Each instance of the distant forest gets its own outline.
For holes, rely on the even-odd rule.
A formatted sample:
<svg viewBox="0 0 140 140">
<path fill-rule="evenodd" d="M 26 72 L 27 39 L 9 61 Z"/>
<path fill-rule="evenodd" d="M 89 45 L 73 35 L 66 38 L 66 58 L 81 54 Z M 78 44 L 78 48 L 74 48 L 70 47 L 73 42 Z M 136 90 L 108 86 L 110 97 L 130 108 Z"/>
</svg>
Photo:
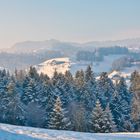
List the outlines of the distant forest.
<svg viewBox="0 0 140 140">
<path fill-rule="evenodd" d="M 121 70 L 125 67 L 130 67 L 132 66 L 132 62 L 136 61 L 140 61 L 140 53 L 138 52 L 131 52 L 125 47 L 116 46 L 114 47 L 107 47 L 95 49 L 94 51 L 78 51 L 76 55 L 77 62 L 78 61 L 86 61 L 91 63 L 92 64 L 94 62 L 99 62 L 103 61 L 105 56 L 114 55 L 123 55 L 119 57 L 121 58 L 116 59 L 112 64 L 112 66 L 111 70 Z"/>
<path fill-rule="evenodd" d="M 93 51 L 79 51 L 77 54 L 77 59 L 78 61 L 82 60 L 87 61 L 102 61 L 104 58 L 104 56 L 111 55 L 115 54 L 116 55 L 126 54 L 125 55 L 129 54 L 129 52 L 128 48 L 124 47 L 116 46 L 114 47 L 105 47 L 96 49 L 92 52 Z"/>
<path fill-rule="evenodd" d="M 127 87 L 125 79 L 121 78 L 114 83 L 112 81 L 108 76 L 107 72 L 102 72 L 99 79 L 96 79 L 93 71 L 89 65 L 85 71 L 81 70 L 77 71 L 74 76 L 68 71 L 64 74 L 54 72 L 54 76 L 50 78 L 46 75 L 42 74 L 38 74 L 35 68 L 30 67 L 29 72 L 19 71 L 15 71 L 14 75 L 10 75 L 8 71 L 4 70 L 0 70 L 0 122 L 18 125 L 38 127 L 50 129 L 65 130 L 70 130 L 84 132 L 106 133 L 113 132 L 127 132 L 140 131 L 140 93 L 139 95 L 140 87 L 140 74 L 137 72 L 132 73 L 131 79 L 131 83 L 130 88 Z"/>
</svg>

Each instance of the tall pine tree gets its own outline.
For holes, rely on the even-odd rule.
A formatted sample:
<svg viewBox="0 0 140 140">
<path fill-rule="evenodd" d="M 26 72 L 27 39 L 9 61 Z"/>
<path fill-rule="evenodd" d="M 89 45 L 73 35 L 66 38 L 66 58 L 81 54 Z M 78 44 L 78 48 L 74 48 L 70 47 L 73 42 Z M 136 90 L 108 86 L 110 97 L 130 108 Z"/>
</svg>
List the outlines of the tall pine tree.
<svg viewBox="0 0 140 140">
<path fill-rule="evenodd" d="M 48 124 L 49 128 L 54 129 L 61 130 L 65 130 L 70 129 L 71 125 L 71 123 L 68 118 L 66 112 L 62 107 L 62 103 L 61 102 L 60 97 L 57 97 L 56 102 L 53 109 L 52 113 L 49 115 L 51 115 L 50 117 L 49 126 Z"/>
</svg>

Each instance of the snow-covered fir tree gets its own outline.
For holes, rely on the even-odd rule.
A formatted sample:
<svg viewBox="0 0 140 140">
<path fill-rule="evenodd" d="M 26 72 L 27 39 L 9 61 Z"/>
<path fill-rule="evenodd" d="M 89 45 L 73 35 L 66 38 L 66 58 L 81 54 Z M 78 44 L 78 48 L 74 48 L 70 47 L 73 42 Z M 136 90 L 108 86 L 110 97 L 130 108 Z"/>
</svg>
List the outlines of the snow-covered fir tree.
<svg viewBox="0 0 140 140">
<path fill-rule="evenodd" d="M 115 91 L 114 97 L 110 105 L 110 109 L 111 108 L 115 123 L 117 124 L 117 127 L 118 131 L 125 132 L 123 131 L 127 131 L 127 128 L 124 126 L 126 126 L 125 122 L 127 122 L 128 125 L 128 121 L 131 125 L 131 120 L 130 107 L 131 107 L 128 103 L 122 96 L 118 91 Z"/>
<path fill-rule="evenodd" d="M 103 117 L 104 113 L 99 100 L 97 100 L 96 105 L 92 112 L 91 113 L 91 117 L 89 121 L 90 125 L 90 131 L 96 133 L 102 132 L 101 133 L 103 132 L 104 122 L 104 118 Z"/>
<path fill-rule="evenodd" d="M 115 132 L 116 130 L 116 126 L 114 121 L 113 120 L 112 114 L 110 109 L 108 104 L 106 108 L 103 112 L 103 110 L 99 101 L 100 100 L 97 100 L 95 108 L 93 109 L 89 123 L 90 123 L 90 130 L 91 132 L 100 133 L 98 132 L 103 133 Z"/>
<path fill-rule="evenodd" d="M 136 130 L 140 130 L 140 122 L 139 124 L 140 116 L 140 73 L 138 71 L 134 71 L 131 75 L 131 77 L 130 82 L 131 80 L 130 88 L 129 90 L 132 95 L 133 95 L 133 99 L 131 99 L 132 101 L 132 118 L 133 120 L 136 124 Z"/>
<path fill-rule="evenodd" d="M 111 112 L 109 105 L 107 105 L 106 109 L 105 109 L 103 114 L 104 126 L 102 128 L 104 133 L 109 133 L 117 131 L 117 129 L 114 121 L 112 120 L 114 119 Z"/>
<path fill-rule="evenodd" d="M 98 95 L 97 93 L 97 98 L 99 99 L 101 104 L 104 109 L 106 108 L 107 104 L 111 102 L 112 100 L 112 99 L 115 89 L 114 85 L 110 78 L 108 78 L 108 76 L 106 72 L 102 72 L 100 76 L 100 79 L 98 80 L 97 87 Z"/>
<path fill-rule="evenodd" d="M 63 101 L 63 107 L 66 107 L 68 104 L 70 100 L 70 94 L 72 94 L 70 90 L 71 90 L 70 85 L 68 81 L 63 74 L 60 73 L 56 76 L 58 76 L 57 79 L 57 80 L 54 85 L 54 91 L 56 95 L 56 96 L 60 96 L 61 98 L 62 103 Z"/>
<path fill-rule="evenodd" d="M 91 66 L 88 66 L 85 72 L 85 81 L 84 88 L 83 92 L 81 96 L 82 96 L 82 100 L 84 101 L 85 106 L 87 110 L 92 111 L 93 107 L 94 107 L 96 102 L 96 98 L 97 92 L 96 83 L 93 71 L 92 72 Z"/>
<path fill-rule="evenodd" d="M 121 78 L 116 86 L 116 90 L 118 91 L 121 96 L 121 98 L 127 102 L 130 107 L 131 110 L 131 105 L 132 101 L 131 98 L 132 100 L 132 95 L 129 91 L 125 81 L 123 77 L 121 77 Z M 130 112 L 129 111 L 129 113 L 130 113 Z"/>
<path fill-rule="evenodd" d="M 54 91 L 54 87 L 52 83 L 49 81 L 46 83 L 42 84 L 42 90 L 40 91 L 39 98 L 39 102 L 40 106 L 46 110 L 45 117 L 44 115 L 45 119 L 45 122 L 44 127 L 47 128 L 48 128 L 48 122 L 50 118 L 51 115 L 50 114 L 53 110 L 54 105 L 55 103 L 56 95 Z"/>
<path fill-rule="evenodd" d="M 85 78 L 84 71 L 82 70 L 78 71 L 77 71 L 75 75 L 75 83 L 78 88 L 79 88 L 83 87 L 85 82 Z"/>
<path fill-rule="evenodd" d="M 69 131 L 71 128 L 71 124 L 70 120 L 69 120 L 67 115 L 68 115 L 65 109 L 62 108 L 62 104 L 60 98 L 61 97 L 57 97 L 52 113 L 51 112 L 50 116 L 51 114 L 48 127 L 51 129 L 66 130 L 68 129 Z"/>
<path fill-rule="evenodd" d="M 41 85 L 39 84 L 38 83 L 35 79 L 29 77 L 25 77 L 27 78 L 23 81 L 23 93 L 21 97 L 22 102 L 27 105 L 28 103 L 33 102 L 38 102 L 39 101 L 38 97 L 40 90 L 39 86 Z"/>
<path fill-rule="evenodd" d="M 76 101 L 80 103 L 83 103 L 83 93 L 85 90 L 84 91 L 85 79 L 85 74 L 83 70 L 79 70 L 81 71 L 77 71 L 74 78 L 76 90 L 75 91 L 75 96 L 76 94 L 75 98 L 76 96 Z"/>
<path fill-rule="evenodd" d="M 4 122 L 15 124 L 21 124 L 23 125 L 25 120 L 24 111 L 24 106 L 20 101 L 20 96 L 17 91 L 16 88 L 15 83 L 12 81 L 11 80 L 7 86 L 6 97 L 8 97 L 4 99 L 3 104 L 5 104 L 5 108 L 6 107 L 4 111 L 4 113 L 5 117 L 3 119 L 6 121 Z"/>
</svg>

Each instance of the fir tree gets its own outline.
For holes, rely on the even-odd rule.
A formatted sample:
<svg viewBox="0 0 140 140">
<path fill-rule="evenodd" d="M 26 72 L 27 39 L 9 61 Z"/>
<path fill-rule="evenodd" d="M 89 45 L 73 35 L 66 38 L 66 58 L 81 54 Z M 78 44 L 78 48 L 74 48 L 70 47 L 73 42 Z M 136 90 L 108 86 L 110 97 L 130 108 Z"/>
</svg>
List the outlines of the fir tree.
<svg viewBox="0 0 140 140">
<path fill-rule="evenodd" d="M 104 112 L 103 116 L 104 124 L 102 128 L 102 131 L 105 133 L 109 133 L 117 131 L 117 130 L 114 120 L 113 122 L 113 117 L 111 111 L 109 107 L 109 106 L 108 104 Z"/>
<path fill-rule="evenodd" d="M 66 76 L 61 73 L 59 73 L 58 75 L 57 73 L 57 78 L 55 74 L 55 80 L 54 77 L 52 81 L 53 83 L 54 91 L 52 92 L 54 92 L 56 96 L 60 96 L 62 103 L 64 108 L 66 108 L 73 99 L 71 98 L 74 98 L 74 87 L 72 83 L 71 82 L 73 81 L 69 81 L 69 79 L 65 77 Z"/>
<path fill-rule="evenodd" d="M 127 101 L 122 98 L 121 94 L 117 91 L 115 91 L 114 97 L 110 105 L 110 109 L 111 108 L 115 123 L 117 126 L 118 131 L 122 132 L 126 131 L 125 125 L 125 121 L 131 122 L 130 106 L 129 105 Z"/>
<path fill-rule="evenodd" d="M 70 129 L 71 122 L 69 120 L 65 115 L 66 115 L 66 112 L 62 107 L 61 101 L 59 97 L 56 99 L 56 103 L 55 103 L 53 111 L 50 115 L 51 115 L 50 118 L 49 124 L 49 128 L 54 129 L 62 130 L 65 129 Z"/>
<path fill-rule="evenodd" d="M 78 71 L 77 71 L 75 75 L 75 83 L 78 88 L 82 88 L 84 86 L 85 78 L 84 71 L 82 70 Z"/>
<path fill-rule="evenodd" d="M 98 92 L 97 97 L 100 101 L 103 108 L 105 109 L 108 103 L 109 103 L 113 100 L 112 99 L 115 89 L 114 85 L 110 78 L 108 78 L 108 76 L 106 72 L 104 72 L 100 75 L 100 79 L 98 81 L 97 94 Z"/>
<path fill-rule="evenodd" d="M 5 103 L 5 107 L 6 107 L 4 111 L 5 116 L 4 118 L 5 122 L 15 124 L 19 124 L 23 125 L 25 120 L 24 113 L 24 107 L 22 103 L 20 102 L 20 98 L 19 93 L 18 95 L 15 85 L 16 84 L 12 81 L 11 80 L 7 86 L 6 97 L 3 103 L 4 105 Z"/>
<path fill-rule="evenodd" d="M 95 78 L 94 75 L 94 74 L 90 66 L 88 66 L 85 72 L 85 82 L 82 95 L 81 94 L 82 98 L 82 99 L 87 110 L 88 111 L 92 111 L 93 107 L 95 106 L 96 100 L 97 91 Z"/>
<path fill-rule="evenodd" d="M 132 95 L 133 95 L 132 104 L 132 118 L 136 124 L 137 124 L 139 123 L 136 122 L 139 122 L 140 114 L 140 76 L 139 72 L 135 71 L 131 74 L 131 77 L 130 82 L 131 80 L 130 88 L 129 90 Z M 136 126 L 139 126 L 139 127 L 136 127 L 138 131 L 139 128 L 140 130 L 140 126 L 139 124 Z"/>
<path fill-rule="evenodd" d="M 28 74 L 29 77 L 36 80 L 39 80 L 39 75 L 35 67 L 30 67 Z"/>
<path fill-rule="evenodd" d="M 77 71 L 75 75 L 75 80 L 74 78 L 76 90 L 75 93 L 76 97 L 76 101 L 80 103 L 83 103 L 83 97 L 81 96 L 83 96 L 85 81 L 85 77 L 84 72 L 82 69 L 81 71 Z"/>
<path fill-rule="evenodd" d="M 23 93 L 21 97 L 22 102 L 27 105 L 29 102 L 39 102 L 39 98 L 38 98 L 40 91 L 40 87 L 41 89 L 40 84 L 41 83 L 39 83 L 33 79 L 29 77 L 27 77 L 23 83 Z"/>
<path fill-rule="evenodd" d="M 103 118 L 103 110 L 99 101 L 100 100 L 97 100 L 96 105 L 91 114 L 91 118 L 89 124 L 90 122 L 90 131 L 96 133 L 103 132 L 104 119 Z"/>
<path fill-rule="evenodd" d="M 121 77 L 121 78 L 117 85 L 116 86 L 117 91 L 118 91 L 121 96 L 121 98 L 127 102 L 129 106 L 130 105 L 131 106 L 132 100 L 131 102 L 132 96 L 132 95 L 128 90 L 128 88 L 125 81 L 123 77 Z M 130 108 L 131 108 L 132 107 L 130 107 Z"/>
<path fill-rule="evenodd" d="M 50 117 L 49 119 L 50 115 L 50 114 L 53 110 L 53 109 L 55 102 L 56 96 L 54 92 L 54 87 L 50 81 L 46 83 L 45 82 L 42 86 L 42 89 L 39 95 L 39 103 L 43 109 L 44 107 L 46 112 L 45 115 L 45 122 L 44 127 L 48 128 L 48 124 Z"/>
<path fill-rule="evenodd" d="M 72 75 L 70 71 L 66 71 L 65 73 L 65 77 L 68 81 L 73 82 L 74 80 Z"/>
</svg>

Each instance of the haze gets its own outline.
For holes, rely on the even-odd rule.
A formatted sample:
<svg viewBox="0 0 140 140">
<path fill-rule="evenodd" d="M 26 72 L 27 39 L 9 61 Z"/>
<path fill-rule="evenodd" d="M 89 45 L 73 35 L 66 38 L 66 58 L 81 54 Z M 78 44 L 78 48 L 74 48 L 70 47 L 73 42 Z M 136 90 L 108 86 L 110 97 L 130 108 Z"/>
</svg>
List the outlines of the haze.
<svg viewBox="0 0 140 140">
<path fill-rule="evenodd" d="M 96 40 L 115 40 L 127 38 L 133 38 L 140 37 L 140 0 L 0 0 L 0 48 L 11 47 L 14 43 L 23 41 L 28 40 L 45 40 L 53 38 L 64 41 L 84 42 Z"/>
</svg>

